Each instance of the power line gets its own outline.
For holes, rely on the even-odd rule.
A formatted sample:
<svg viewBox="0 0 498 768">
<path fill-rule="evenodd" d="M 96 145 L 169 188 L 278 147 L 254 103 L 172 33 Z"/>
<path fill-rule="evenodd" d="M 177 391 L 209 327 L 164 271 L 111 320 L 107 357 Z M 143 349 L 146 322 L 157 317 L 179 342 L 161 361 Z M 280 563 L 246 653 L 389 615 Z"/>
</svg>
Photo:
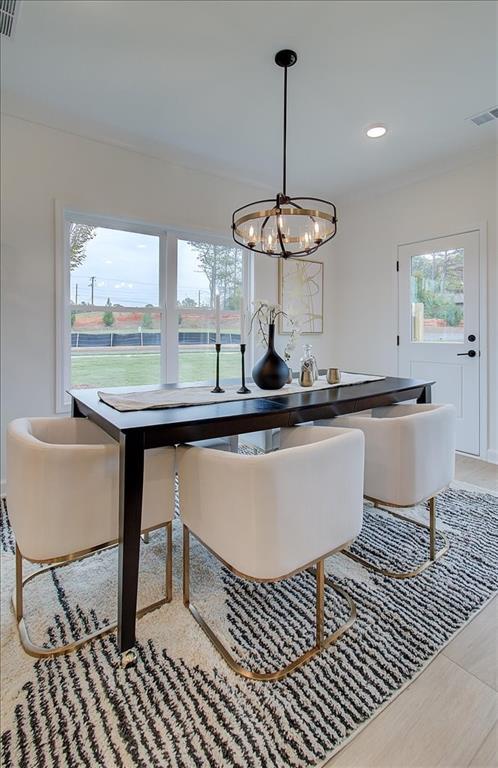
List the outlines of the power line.
<svg viewBox="0 0 498 768">
<path fill-rule="evenodd" d="M 113 281 L 129 283 L 131 278 L 126 278 L 104 277 L 96 276 L 95 279 L 106 281 Z M 130 281 L 135 285 L 157 285 L 159 281 L 155 282 L 148 282 L 138 281 L 134 279 Z M 78 279 L 91 279 L 91 276 L 83 275 L 78 274 L 74 276 Z"/>
</svg>

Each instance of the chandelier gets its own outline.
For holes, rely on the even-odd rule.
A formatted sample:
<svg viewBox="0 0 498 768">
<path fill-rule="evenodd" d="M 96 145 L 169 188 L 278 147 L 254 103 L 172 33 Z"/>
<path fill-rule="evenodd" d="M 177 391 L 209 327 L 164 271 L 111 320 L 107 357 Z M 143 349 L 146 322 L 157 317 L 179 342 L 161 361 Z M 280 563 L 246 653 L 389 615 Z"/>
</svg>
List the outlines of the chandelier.
<svg viewBox="0 0 498 768">
<path fill-rule="evenodd" d="M 236 243 L 252 251 L 279 258 L 301 257 L 312 254 L 319 248 L 335 236 L 337 226 L 336 205 L 320 198 L 304 197 L 291 197 L 287 195 L 287 81 L 288 69 L 297 62 L 297 54 L 291 50 L 280 50 L 275 57 L 275 63 L 284 70 L 283 159 L 282 190 L 275 198 L 256 201 L 235 210 L 232 216 L 232 234 Z"/>
</svg>

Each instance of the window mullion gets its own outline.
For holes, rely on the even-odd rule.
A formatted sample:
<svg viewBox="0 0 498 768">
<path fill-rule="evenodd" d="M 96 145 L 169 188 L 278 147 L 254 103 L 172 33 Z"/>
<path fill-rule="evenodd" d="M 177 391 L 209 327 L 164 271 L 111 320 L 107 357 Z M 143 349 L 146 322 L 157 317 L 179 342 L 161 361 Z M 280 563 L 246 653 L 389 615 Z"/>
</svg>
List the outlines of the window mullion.
<svg viewBox="0 0 498 768">
<path fill-rule="evenodd" d="M 165 232 L 160 235 L 159 255 L 160 253 L 159 264 L 159 305 L 161 314 L 160 329 L 160 380 L 162 384 L 168 381 L 167 335 L 167 297 L 168 275 L 168 234 Z"/>
<path fill-rule="evenodd" d="M 178 379 L 178 329 L 177 306 L 177 253 L 178 239 L 176 235 L 172 233 L 168 233 L 166 239 L 166 276 L 165 287 L 166 291 L 165 300 L 165 329 L 164 336 L 165 342 L 163 347 L 165 358 L 165 381 L 168 383 L 176 383 Z"/>
</svg>

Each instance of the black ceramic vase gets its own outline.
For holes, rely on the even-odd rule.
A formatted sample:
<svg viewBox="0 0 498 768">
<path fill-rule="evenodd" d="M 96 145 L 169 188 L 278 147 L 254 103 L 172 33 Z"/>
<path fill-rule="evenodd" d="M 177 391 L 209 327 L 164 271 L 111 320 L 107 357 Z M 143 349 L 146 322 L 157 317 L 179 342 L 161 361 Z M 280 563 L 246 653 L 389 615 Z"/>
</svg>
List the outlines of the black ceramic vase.
<svg viewBox="0 0 498 768">
<path fill-rule="evenodd" d="M 289 374 L 289 369 L 286 363 L 276 352 L 274 346 L 275 324 L 270 324 L 268 328 L 268 349 L 261 359 L 253 366 L 252 377 L 255 383 L 259 388 L 264 389 L 273 390 L 282 388 L 287 381 Z"/>
</svg>

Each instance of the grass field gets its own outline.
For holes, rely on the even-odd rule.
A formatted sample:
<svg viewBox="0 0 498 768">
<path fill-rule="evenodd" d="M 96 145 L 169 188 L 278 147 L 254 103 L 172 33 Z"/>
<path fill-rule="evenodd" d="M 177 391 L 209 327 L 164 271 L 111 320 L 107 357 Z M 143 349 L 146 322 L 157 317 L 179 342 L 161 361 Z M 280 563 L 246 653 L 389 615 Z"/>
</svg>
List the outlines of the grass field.
<svg viewBox="0 0 498 768">
<path fill-rule="evenodd" d="M 140 351 L 136 352 L 104 354 L 106 353 L 71 355 L 71 386 L 103 387 L 118 386 L 131 386 L 160 383 L 160 353 Z M 190 351 L 179 349 L 179 381 L 183 383 L 191 381 L 214 381 L 215 373 L 215 350 Z M 223 350 L 220 359 L 220 378 L 237 378 L 240 374 L 240 353 L 236 350 Z"/>
</svg>

